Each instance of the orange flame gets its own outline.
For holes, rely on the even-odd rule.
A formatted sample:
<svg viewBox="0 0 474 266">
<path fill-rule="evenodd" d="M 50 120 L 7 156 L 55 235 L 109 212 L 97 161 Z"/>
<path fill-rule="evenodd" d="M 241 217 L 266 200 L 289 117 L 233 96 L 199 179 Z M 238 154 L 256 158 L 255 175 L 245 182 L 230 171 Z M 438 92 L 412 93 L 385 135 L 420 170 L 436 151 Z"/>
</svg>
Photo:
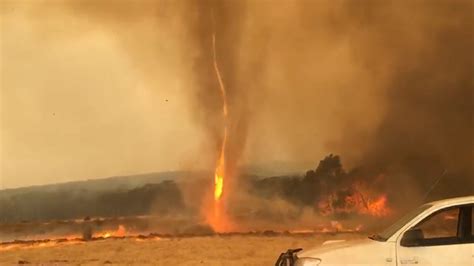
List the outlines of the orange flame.
<svg viewBox="0 0 474 266">
<path fill-rule="evenodd" d="M 117 230 L 115 231 L 107 231 L 100 234 L 99 237 L 105 238 L 116 237 L 124 237 L 126 234 L 126 230 L 125 226 L 121 225 L 119 225 Z"/>
<path fill-rule="evenodd" d="M 215 174 L 215 185 L 214 196 L 215 200 L 219 200 L 221 198 L 223 190 L 223 176 L 218 175 L 220 174 Z"/>
<path fill-rule="evenodd" d="M 390 210 L 387 206 L 387 199 L 386 195 L 382 195 L 377 199 L 371 202 L 368 202 L 367 207 L 367 213 L 373 216 L 379 217 L 383 217 L 388 215 L 390 214 Z"/>
<path fill-rule="evenodd" d="M 318 202 L 318 207 L 322 215 L 328 215 L 336 213 L 354 213 L 376 217 L 384 217 L 389 216 L 392 212 L 391 208 L 388 205 L 387 195 L 374 192 L 365 185 L 360 183 L 356 183 L 351 186 L 346 195 L 342 197 L 336 193 L 332 193 L 322 200 Z"/>
<path fill-rule="evenodd" d="M 217 166 L 215 171 L 214 190 L 214 199 L 217 201 L 221 199 L 223 192 L 224 181 L 225 165 L 225 147 L 227 140 L 227 128 L 225 128 L 224 133 L 224 137 L 218 162 L 217 161 Z"/>
</svg>

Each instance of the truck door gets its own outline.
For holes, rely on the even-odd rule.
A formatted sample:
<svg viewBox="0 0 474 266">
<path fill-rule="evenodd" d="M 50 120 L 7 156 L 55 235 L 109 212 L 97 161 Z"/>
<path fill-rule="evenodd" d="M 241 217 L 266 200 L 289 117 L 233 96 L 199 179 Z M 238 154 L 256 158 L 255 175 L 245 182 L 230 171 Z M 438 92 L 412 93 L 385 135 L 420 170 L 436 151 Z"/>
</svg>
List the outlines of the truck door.
<svg viewBox="0 0 474 266">
<path fill-rule="evenodd" d="M 472 255 L 474 247 L 472 233 L 472 205 L 451 207 L 437 211 L 426 218 L 413 227 L 406 231 L 397 241 L 397 265 L 402 266 L 416 265 L 423 266 L 427 265 L 432 266 L 457 265 L 462 266 L 471 266 L 473 261 Z"/>
</svg>

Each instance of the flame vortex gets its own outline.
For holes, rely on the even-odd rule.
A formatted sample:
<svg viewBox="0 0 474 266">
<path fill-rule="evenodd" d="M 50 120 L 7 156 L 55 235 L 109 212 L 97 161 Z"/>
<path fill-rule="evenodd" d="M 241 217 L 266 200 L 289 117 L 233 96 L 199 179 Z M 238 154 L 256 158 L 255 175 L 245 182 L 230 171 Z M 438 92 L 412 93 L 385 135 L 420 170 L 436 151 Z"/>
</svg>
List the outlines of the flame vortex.
<svg viewBox="0 0 474 266">
<path fill-rule="evenodd" d="M 214 187 L 214 197 L 215 201 L 219 201 L 223 195 L 225 167 L 226 163 L 226 159 L 225 154 L 227 142 L 228 128 L 228 117 L 227 100 L 227 96 L 226 91 L 219 68 L 217 62 L 216 48 L 216 44 L 215 31 L 212 36 L 212 40 L 213 56 L 214 67 L 219 85 L 220 90 L 222 99 L 222 112 L 224 120 L 224 132 L 219 157 L 215 171 Z"/>
</svg>

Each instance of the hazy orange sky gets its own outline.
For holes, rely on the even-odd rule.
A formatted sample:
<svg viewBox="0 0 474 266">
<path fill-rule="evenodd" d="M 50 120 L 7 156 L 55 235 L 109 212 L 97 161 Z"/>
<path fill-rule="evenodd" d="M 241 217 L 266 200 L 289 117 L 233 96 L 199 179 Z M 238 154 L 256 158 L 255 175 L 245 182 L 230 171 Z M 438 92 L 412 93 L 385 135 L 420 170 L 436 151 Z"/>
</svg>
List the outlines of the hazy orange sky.
<svg viewBox="0 0 474 266">
<path fill-rule="evenodd" d="M 202 28 L 193 26 L 199 21 L 199 11 L 210 7 L 193 1 L 141 0 L 100 1 L 6 0 L 0 3 L 1 43 L 0 52 L 1 96 L 0 188 L 7 188 L 157 171 L 213 168 L 216 155 L 212 131 L 221 128 L 209 117 L 214 110 L 199 100 L 219 91 L 213 87 L 197 89 L 202 67 L 195 63 L 195 58 L 210 52 L 212 47 L 203 46 L 212 34 L 203 22 Z M 469 42 L 466 33 L 469 1 L 458 1 L 447 8 L 450 1 L 412 1 L 367 1 L 365 6 L 349 1 L 261 1 L 241 0 L 242 6 L 230 6 L 229 21 L 219 24 L 217 45 L 232 44 L 220 49 L 219 59 L 229 82 L 231 110 L 241 112 L 245 125 L 242 152 L 236 159 L 242 164 L 257 164 L 275 161 L 316 162 L 329 153 L 341 154 L 345 165 L 356 163 L 373 139 L 377 148 L 386 147 L 375 142 L 392 141 L 393 147 L 399 147 L 398 129 L 416 129 L 414 142 L 427 140 L 426 146 L 434 147 L 434 158 L 450 158 L 466 145 L 453 145 L 452 140 L 468 138 L 469 130 L 458 130 L 466 124 L 463 119 L 453 126 L 445 121 L 456 123 L 457 111 L 469 115 L 458 102 L 466 97 L 457 93 L 458 81 L 467 77 L 463 53 Z M 439 99 L 445 99 L 442 108 L 453 109 L 440 121 L 436 120 Z M 424 129 L 408 123 L 410 117 L 428 119 Z M 437 56 L 444 51 L 460 52 L 457 61 L 450 61 L 453 55 Z M 386 117 L 390 119 L 386 130 L 377 131 Z M 438 133 L 433 139 L 426 138 L 426 132 Z M 387 146 L 381 153 L 390 154 L 392 146 Z M 387 133 L 395 132 L 393 138 L 382 138 Z M 431 100 L 423 105 L 416 103 L 421 99 Z M 414 87 L 398 86 L 406 81 Z M 454 50 L 444 46 L 457 44 Z M 460 132 L 467 132 L 465 136 L 455 136 Z M 199 28 L 199 35 L 190 31 Z M 400 157 L 407 157 L 400 148 Z"/>
<path fill-rule="evenodd" d="M 94 22 L 94 13 L 80 13 L 65 9 L 61 2 L 53 1 L 5 1 L 2 6 L 1 87 L 2 109 L 1 130 L 2 134 L 0 187 L 5 188 L 155 171 L 209 167 L 209 159 L 216 155 L 206 147 L 206 137 L 201 126 L 193 118 L 194 107 L 190 103 L 189 86 L 193 86 L 189 79 L 192 60 L 182 50 L 181 24 L 176 22 L 180 18 L 172 14 L 156 21 L 147 11 L 147 6 L 133 5 L 131 16 L 144 16 L 139 22 L 123 22 L 118 30 L 123 36 L 117 36 L 116 26 Z M 255 117 L 254 137 L 249 139 L 254 152 L 248 156 L 253 162 L 261 153 L 265 154 L 263 161 L 280 160 L 308 160 L 308 158 L 291 158 L 295 153 L 305 154 L 302 140 L 299 148 L 290 152 L 287 141 L 271 141 L 280 138 L 276 131 L 287 130 L 294 121 L 298 125 L 300 121 L 290 116 L 294 107 L 303 112 L 307 107 L 292 104 L 309 102 L 312 92 L 295 93 L 293 99 L 284 97 L 286 89 L 273 86 L 275 95 L 284 96 L 271 99 L 254 99 L 262 108 L 264 116 L 277 116 L 281 123 L 267 126 Z M 130 55 L 129 46 L 122 43 L 134 42 L 131 49 L 144 50 L 144 57 L 154 62 L 150 69 L 143 71 L 135 62 L 143 59 Z M 335 47 L 333 54 L 344 57 L 346 42 Z M 286 7 L 279 6 L 275 15 L 287 20 L 292 18 L 282 15 Z M 118 2 L 110 13 L 116 12 L 128 1 Z M 293 128 L 303 136 L 307 130 L 300 125 Z M 319 155 L 325 154 L 323 144 L 318 144 L 321 148 L 313 146 Z M 319 51 L 320 59 L 329 62 L 330 56 Z M 347 70 L 344 66 L 328 66 L 329 72 L 338 69 Z M 281 66 L 275 61 L 276 71 L 280 76 Z M 113 17 L 110 24 L 120 23 L 120 19 Z M 320 82 L 330 82 L 331 73 Z M 313 132 L 302 138 L 311 140 Z M 286 83 L 283 75 L 278 82 Z M 280 111 L 273 114 L 276 104 Z M 327 99 L 334 102 L 335 96 Z"/>
<path fill-rule="evenodd" d="M 178 58 L 174 58 L 173 41 L 164 33 L 159 37 L 162 44 L 161 51 L 156 59 L 161 64 L 154 71 L 155 78 L 159 80 L 158 87 L 148 85 L 126 53 L 108 31 L 78 20 L 73 16 L 58 12 L 37 16 L 33 14 L 31 1 L 20 1 L 23 5 L 10 4 L 6 6 L 2 16 L 1 72 L 2 78 L 1 94 L 2 130 L 0 187 L 4 188 L 144 172 L 180 169 L 187 160 L 192 159 L 188 154 L 197 153 L 202 134 L 191 121 L 188 100 L 183 94 L 183 83 L 179 73 Z M 49 1 L 50 8 L 54 7 L 53 1 Z"/>
</svg>

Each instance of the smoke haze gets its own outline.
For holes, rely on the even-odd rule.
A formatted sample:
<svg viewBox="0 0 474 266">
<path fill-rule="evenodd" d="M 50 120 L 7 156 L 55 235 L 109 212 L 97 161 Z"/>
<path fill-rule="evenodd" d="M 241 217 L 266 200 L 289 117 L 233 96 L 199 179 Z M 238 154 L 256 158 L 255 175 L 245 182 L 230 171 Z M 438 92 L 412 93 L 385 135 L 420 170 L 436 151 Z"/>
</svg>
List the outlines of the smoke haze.
<svg viewBox="0 0 474 266">
<path fill-rule="evenodd" d="M 2 4 L 2 159 L 1 176 L 3 187 L 10 187 L 100 176 L 181 168 L 213 169 L 222 132 L 221 101 L 212 62 L 212 34 L 215 30 L 218 60 L 229 95 L 231 123 L 229 159 L 234 164 L 255 164 L 273 161 L 315 162 L 328 153 L 340 154 L 349 168 L 362 167 L 371 176 L 383 173 L 393 185 L 415 184 L 421 193 L 446 170 L 445 179 L 472 182 L 473 125 L 472 120 L 472 3 L 468 1 L 366 1 L 355 3 L 351 1 L 191 1 L 144 1 L 105 1 L 23 2 L 7 1 Z"/>
</svg>

